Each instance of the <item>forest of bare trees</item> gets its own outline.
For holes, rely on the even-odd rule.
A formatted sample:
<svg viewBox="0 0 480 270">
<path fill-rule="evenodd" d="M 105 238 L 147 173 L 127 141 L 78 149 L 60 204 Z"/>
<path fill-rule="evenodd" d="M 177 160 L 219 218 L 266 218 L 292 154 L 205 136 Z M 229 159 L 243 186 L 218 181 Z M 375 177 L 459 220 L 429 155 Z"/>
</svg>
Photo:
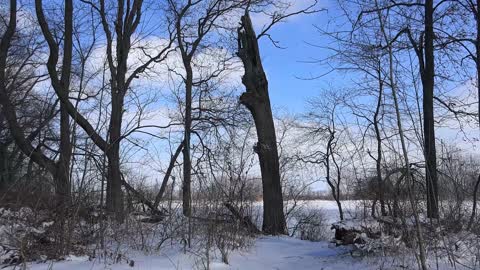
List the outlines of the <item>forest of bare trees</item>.
<svg viewBox="0 0 480 270">
<path fill-rule="evenodd" d="M 5 267 L 31 269 L 48 264 L 54 269 L 67 269 L 72 256 L 88 256 L 83 269 L 113 269 L 124 266 L 151 269 L 219 269 L 216 260 L 233 269 L 329 269 L 480 269 L 478 194 L 480 187 L 480 157 L 477 153 L 480 139 L 480 0 L 314 0 L 310 1 L 270 0 L 6 0 L 0 3 L 0 263 Z M 243 264 L 251 250 L 268 250 L 264 264 Z M 282 26 L 302 23 L 303 40 L 292 40 L 299 35 L 282 32 Z M 136 265 L 139 251 L 168 264 Z M 298 94 L 304 104 L 297 110 L 280 109 L 277 103 L 294 104 L 289 98 Z M 291 50 L 304 58 L 295 60 L 303 69 L 289 67 Z M 163 250 L 176 250 L 175 259 L 163 257 Z M 287 70 L 293 76 L 280 79 L 279 70 Z M 286 56 L 271 61 L 270 54 Z M 283 45 L 294 42 L 295 50 Z M 101 261 L 93 268 L 88 262 Z"/>
</svg>

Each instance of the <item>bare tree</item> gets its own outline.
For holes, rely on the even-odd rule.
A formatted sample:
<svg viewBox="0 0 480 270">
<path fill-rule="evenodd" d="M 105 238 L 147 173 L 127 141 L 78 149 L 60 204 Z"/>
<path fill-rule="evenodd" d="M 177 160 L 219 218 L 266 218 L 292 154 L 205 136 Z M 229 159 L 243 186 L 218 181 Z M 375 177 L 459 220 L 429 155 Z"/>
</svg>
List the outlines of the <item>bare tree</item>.
<svg viewBox="0 0 480 270">
<path fill-rule="evenodd" d="M 58 161 L 48 157 L 41 150 L 41 144 L 36 147 L 32 146 L 31 139 L 24 137 L 24 131 L 18 122 L 16 110 L 10 99 L 8 81 L 13 82 L 6 77 L 8 53 L 16 30 L 17 10 L 16 0 L 10 1 L 10 17 L 8 26 L 4 34 L 0 45 L 1 49 L 0 62 L 0 76 L 1 80 L 0 93 L 0 98 L 2 102 L 2 111 L 6 118 L 11 132 L 17 144 L 25 155 L 29 156 L 33 161 L 50 172 L 54 178 L 55 184 L 57 214 L 58 222 L 57 249 L 57 255 L 61 255 L 66 253 L 68 249 L 67 243 L 68 239 L 67 234 L 68 229 L 65 226 L 67 211 L 71 199 L 70 164 L 72 152 L 69 115 L 66 112 L 65 108 L 61 106 L 60 127 L 60 146 L 59 148 L 60 156 Z M 51 78 L 56 90 L 68 95 L 68 88 L 69 90 L 72 43 L 71 35 L 72 31 L 72 2 L 67 0 L 65 8 L 65 32 L 70 34 L 69 38 L 67 33 L 64 43 L 65 53 L 61 80 L 57 77 Z M 50 58 L 48 63 L 50 70 L 56 74 L 56 63 L 58 59 L 58 47 L 57 49 L 56 60 L 54 55 Z M 20 66 L 19 73 L 23 72 Z"/>
<path fill-rule="evenodd" d="M 472 36 L 465 36 L 465 32 L 469 33 L 467 29 L 463 29 L 457 33 L 450 33 L 441 29 L 442 32 L 447 35 L 447 43 L 451 42 L 460 45 L 460 47 L 464 49 L 467 58 L 471 59 L 475 65 L 476 87 L 477 97 L 480 98 L 480 16 L 479 9 L 480 1 L 470 0 L 464 0 L 456 2 L 460 6 L 459 11 L 454 16 L 458 16 L 460 20 L 468 21 L 469 16 L 474 21 L 475 30 Z M 477 194 L 480 187 L 480 173 L 479 175 L 473 189 L 473 206 L 469 222 L 467 227 L 471 228 L 475 218 L 477 210 Z M 478 102 L 476 116 L 480 126 L 480 102 Z M 456 114 L 467 114 L 466 112 L 456 111 L 456 112 L 452 110 Z M 471 24 L 466 23 L 464 27 L 466 28 L 470 28 Z M 466 16 L 463 15 L 465 11 Z"/>
<path fill-rule="evenodd" d="M 60 49 L 56 42 L 43 13 L 42 0 L 36 0 L 35 3 L 37 12 L 37 16 L 41 28 L 50 49 L 49 59 L 48 57 L 47 67 L 53 87 L 57 93 L 61 93 L 64 96 L 69 96 L 71 75 L 73 38 L 73 4 L 71 0 L 65 0 L 64 28 L 63 53 L 60 78 L 57 69 Z M 60 146 L 59 151 L 60 153 L 59 162 L 57 166 L 57 184 L 60 195 L 66 197 L 63 200 L 65 204 L 70 198 L 70 163 L 72 155 L 72 151 L 70 125 L 70 116 L 64 104 L 60 104 Z"/>
<path fill-rule="evenodd" d="M 192 115 L 192 100 L 194 87 L 197 87 L 213 78 L 217 77 L 223 70 L 214 72 L 205 78 L 198 79 L 198 74 L 194 74 L 194 58 L 205 44 L 207 35 L 219 28 L 217 21 L 230 12 L 241 6 L 244 2 L 231 2 L 219 0 L 207 1 L 185 1 L 187 2 L 169 0 L 169 6 L 174 16 L 174 21 L 176 32 L 176 39 L 180 54 L 185 74 L 181 76 L 185 87 L 184 128 L 183 163 L 183 184 L 182 188 L 183 196 L 183 212 L 185 216 L 191 216 L 192 212 L 191 207 L 191 194 L 192 168 L 191 153 Z"/>
<path fill-rule="evenodd" d="M 301 126 L 304 131 L 304 136 L 308 146 L 308 150 L 303 151 L 298 157 L 302 162 L 312 165 L 321 165 L 325 173 L 325 180 L 330 190 L 331 196 L 337 205 L 340 220 L 344 220 L 344 213 L 341 201 L 342 199 L 342 163 L 344 159 L 341 148 L 344 144 L 343 140 L 345 128 L 339 127 L 339 117 L 343 101 L 342 94 L 332 91 L 326 91 L 321 96 L 311 100 L 308 103 L 310 108 L 304 117 L 305 123 Z M 320 145 L 320 148 L 314 147 Z"/>
<path fill-rule="evenodd" d="M 427 207 L 427 213 L 430 218 L 439 218 L 438 205 L 438 183 L 435 138 L 435 133 L 434 108 L 433 104 L 434 96 L 435 74 L 434 47 L 434 37 L 433 19 L 434 9 L 433 0 L 426 0 L 424 6 L 424 26 L 425 24 L 424 34 L 419 42 L 415 41 L 409 33 L 410 39 L 417 55 L 418 59 L 423 88 L 423 122 L 424 148 L 426 164 Z"/>
<path fill-rule="evenodd" d="M 283 211 L 283 200 L 280 179 L 279 165 L 276 136 L 271 107 L 268 92 L 268 82 L 262 66 L 258 44 L 257 37 L 255 33 L 247 10 L 245 14 L 242 18 L 241 26 L 238 31 L 238 43 L 239 41 L 238 55 L 243 63 L 245 71 L 242 81 L 247 90 L 240 96 L 240 102 L 248 108 L 254 118 L 258 139 L 255 150 L 259 157 L 262 176 L 264 211 L 264 216 L 262 230 L 269 234 L 286 234 L 286 226 L 285 217 Z"/>
<path fill-rule="evenodd" d="M 396 116 L 404 163 L 406 170 L 407 186 L 413 187 L 413 181 L 410 169 L 410 165 L 402 122 L 401 118 L 397 93 L 397 85 L 394 73 L 394 63 L 393 48 L 391 42 L 391 38 L 387 33 L 382 12 L 378 9 L 377 14 L 380 25 L 380 29 L 387 44 L 388 56 L 389 70 L 388 76 L 393 97 Z M 423 235 L 418 214 L 416 207 L 416 203 L 413 198 L 413 189 L 408 190 L 411 205 L 412 205 L 416 228 L 417 239 L 419 251 L 419 261 L 422 270 L 427 270 L 426 259 Z M 432 214 L 432 209 L 428 208 L 430 214 Z M 436 213 L 438 216 L 438 205 L 437 205 Z M 433 59 L 433 47 L 431 51 Z M 375 4 L 378 8 L 378 4 L 376 1 Z M 433 93 L 433 81 L 432 81 L 432 90 Z M 430 195 L 427 193 L 427 200 Z M 433 103 L 433 95 L 431 103 Z M 427 186 L 429 183 L 427 178 L 427 180 Z M 433 119 L 431 119 L 432 123 L 433 126 Z M 432 41 L 432 48 L 433 46 L 433 39 Z M 433 73 L 431 78 L 433 80 Z M 435 140 L 434 136 L 432 140 Z M 433 104 L 432 108 L 433 111 Z"/>
<path fill-rule="evenodd" d="M 122 124 L 125 102 L 125 97 L 131 87 L 132 81 L 137 78 L 150 66 L 165 59 L 169 51 L 174 38 L 171 31 L 169 43 L 146 61 L 135 67 L 130 72 L 127 61 L 132 45 L 132 38 L 140 23 L 141 19 L 143 0 L 136 0 L 132 2 L 118 1 L 115 11 L 114 33 L 112 32 L 109 20 L 109 11 L 106 6 L 105 1 L 101 0 L 98 4 L 91 1 L 82 0 L 82 2 L 88 4 L 100 17 L 106 39 L 106 54 L 108 69 L 111 76 L 109 83 L 111 101 L 110 106 L 110 115 L 108 127 L 108 139 L 103 138 L 99 131 L 95 129 L 89 120 L 79 112 L 69 99 L 68 95 L 57 88 L 54 89 L 65 109 L 76 122 L 85 131 L 95 144 L 99 148 L 106 154 L 108 161 L 107 194 L 107 208 L 109 212 L 114 213 L 117 220 L 122 221 L 124 216 L 123 211 L 122 179 L 120 165 L 120 144 L 125 135 L 122 135 Z M 37 17 L 41 20 L 43 13 L 41 9 L 41 1 L 37 3 Z M 50 53 L 54 55 L 51 59 L 55 59 L 55 43 L 49 41 Z M 46 40 L 50 40 L 48 31 L 43 30 Z M 116 51 L 112 51 L 115 45 Z"/>
</svg>

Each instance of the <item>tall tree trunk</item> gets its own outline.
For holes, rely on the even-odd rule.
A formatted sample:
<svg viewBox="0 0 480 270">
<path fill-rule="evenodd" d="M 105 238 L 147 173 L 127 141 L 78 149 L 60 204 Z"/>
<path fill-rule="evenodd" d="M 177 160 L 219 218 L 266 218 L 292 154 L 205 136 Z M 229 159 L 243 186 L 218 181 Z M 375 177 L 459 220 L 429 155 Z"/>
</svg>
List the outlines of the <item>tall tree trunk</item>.
<svg viewBox="0 0 480 270">
<path fill-rule="evenodd" d="M 60 145 L 59 149 L 60 155 L 59 159 L 56 164 L 55 180 L 57 217 L 58 243 L 57 249 L 58 255 L 64 255 L 68 250 L 67 243 L 69 243 L 69 231 L 66 225 L 68 209 L 70 202 L 71 191 L 70 174 L 70 164 L 72 153 L 72 145 L 70 127 L 70 117 L 67 104 L 63 101 L 60 105 Z M 68 100 L 70 88 L 73 44 L 73 4 L 72 0 L 65 0 L 64 21 L 64 32 L 62 61 L 60 78 L 58 74 L 57 67 L 59 59 L 59 46 L 53 36 L 43 12 L 43 7 L 42 0 L 36 0 L 35 2 L 37 17 L 43 34 L 48 44 L 50 53 L 47 63 L 47 68 L 52 85 L 58 95 Z"/>
<path fill-rule="evenodd" d="M 52 85 L 56 92 L 68 99 L 70 89 L 73 42 L 73 4 L 72 0 L 65 0 L 64 23 L 64 30 L 63 53 L 60 79 L 58 74 L 57 67 L 59 56 L 59 47 L 54 38 L 43 13 L 42 0 L 35 1 L 36 7 L 37 17 L 43 33 L 48 44 L 50 52 L 47 64 L 48 71 Z M 70 179 L 70 162 L 72 154 L 72 148 L 70 126 L 70 117 L 66 103 L 60 103 L 60 148 L 59 146 L 60 157 L 56 165 L 56 171 L 54 176 L 55 180 L 56 196 L 56 204 L 58 213 L 62 224 L 61 229 L 64 230 L 63 225 L 70 199 L 70 190 L 71 186 Z"/>
<path fill-rule="evenodd" d="M 123 107 L 123 101 L 120 93 L 113 92 L 112 97 L 111 114 L 109 130 L 109 147 L 106 154 L 108 161 L 108 170 L 106 202 L 107 209 L 109 212 L 114 214 L 116 220 L 119 222 L 123 222 L 123 212 L 124 208 L 123 203 L 123 199 L 120 165 L 120 150 L 121 130 Z"/>
<path fill-rule="evenodd" d="M 425 65 L 422 73 L 423 97 L 424 131 L 424 146 L 426 165 L 427 204 L 427 215 L 431 218 L 438 218 L 438 186 L 437 169 L 436 156 L 435 139 L 433 101 L 434 93 L 434 74 L 435 70 L 434 65 L 434 51 L 433 42 L 434 38 L 433 25 L 433 0 L 425 0 L 425 7 Z"/>
<path fill-rule="evenodd" d="M 379 90 L 377 101 L 376 109 L 374 114 L 373 123 L 377 145 L 377 156 L 375 160 L 376 164 L 376 168 L 378 189 L 377 196 L 380 203 L 381 211 L 382 216 L 386 216 L 385 201 L 384 195 L 385 191 L 385 186 L 384 181 L 382 175 L 382 141 L 380 129 L 379 116 L 382 104 L 384 83 L 381 77 L 382 76 L 381 71 L 381 61 L 378 61 L 378 73 L 379 87 L 378 92 Z M 372 213 L 373 215 L 375 207 L 373 207 Z"/>
<path fill-rule="evenodd" d="M 184 135 L 183 160 L 183 183 L 182 188 L 183 210 L 183 214 L 188 217 L 190 217 L 192 212 L 191 207 L 191 154 L 190 143 L 192 120 L 192 97 L 193 77 L 193 73 L 190 61 L 190 59 L 184 57 L 184 65 L 186 70 L 185 89 L 186 90 L 185 97 L 185 112 Z"/>
<path fill-rule="evenodd" d="M 117 7 L 115 24 L 116 39 L 115 50 L 115 58 L 117 65 L 115 66 L 113 62 L 113 54 L 111 47 L 107 48 L 107 56 L 110 72 L 113 77 L 110 81 L 111 93 L 111 112 L 109 126 L 109 136 L 108 147 L 106 154 L 108 161 L 108 170 L 106 202 L 107 210 L 114 215 L 117 222 L 123 222 L 124 216 L 124 211 L 122 185 L 122 177 L 120 165 L 120 148 L 122 137 L 122 124 L 124 105 L 124 98 L 128 89 L 127 77 L 128 65 L 128 58 L 131 45 L 131 36 L 135 29 L 131 20 L 136 12 L 140 12 L 136 9 L 141 7 L 141 2 L 134 1 L 131 9 L 130 2 L 119 1 Z M 107 36 L 107 42 L 111 46 L 112 40 L 112 36 L 105 18 L 104 2 L 102 0 L 101 5 L 101 14 L 105 32 Z M 124 16 L 129 19 L 124 19 Z"/>
<path fill-rule="evenodd" d="M 60 103 L 60 157 L 57 166 L 57 177 L 56 182 L 58 202 L 57 203 L 62 206 L 65 212 L 69 204 L 71 190 L 70 175 L 70 164 L 72 153 L 72 148 L 70 126 L 70 116 L 65 105 Z M 63 55 L 61 76 L 60 83 L 60 91 L 63 91 L 66 96 L 69 95 L 73 41 L 73 22 L 72 18 L 73 14 L 73 5 L 72 0 L 65 0 L 65 26 L 64 51 Z M 66 212 L 62 214 L 66 215 Z"/>
<path fill-rule="evenodd" d="M 62 104 L 61 103 L 60 132 L 60 149 L 59 147 L 60 156 L 56 166 L 56 174 L 54 175 L 55 183 L 55 200 L 57 216 L 57 222 L 56 222 L 58 233 L 56 242 L 58 243 L 57 250 L 58 255 L 61 256 L 68 252 L 69 232 L 67 224 L 68 219 L 67 217 L 68 211 L 71 201 L 70 163 L 71 160 L 72 150 L 70 134 L 70 116 Z"/>
<path fill-rule="evenodd" d="M 286 234 L 286 224 L 283 209 L 283 201 L 281 184 L 280 179 L 278 154 L 275 130 L 268 91 L 268 82 L 262 66 L 257 38 L 252 26 L 248 12 L 241 18 L 242 26 L 238 30 L 238 40 L 239 46 L 237 55 L 241 58 L 245 71 L 242 81 L 246 88 L 246 92 L 241 95 L 240 102 L 248 108 L 254 118 L 258 140 L 255 150 L 259 157 L 262 178 L 263 198 L 263 205 L 264 209 L 262 230 L 268 234 Z"/>
</svg>

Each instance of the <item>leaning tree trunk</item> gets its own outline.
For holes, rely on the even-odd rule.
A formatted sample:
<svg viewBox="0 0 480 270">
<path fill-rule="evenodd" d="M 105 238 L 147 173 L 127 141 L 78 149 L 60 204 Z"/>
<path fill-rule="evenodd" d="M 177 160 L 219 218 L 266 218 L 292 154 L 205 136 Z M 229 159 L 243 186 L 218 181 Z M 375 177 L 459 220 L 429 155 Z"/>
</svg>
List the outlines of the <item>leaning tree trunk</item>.
<svg viewBox="0 0 480 270">
<path fill-rule="evenodd" d="M 262 179 L 263 197 L 264 209 L 262 230 L 268 234 L 286 234 L 286 224 L 283 209 L 283 205 L 282 190 L 280 180 L 278 152 L 277 148 L 275 130 L 268 92 L 268 82 L 262 66 L 258 45 L 257 38 L 252 26 L 248 11 L 241 19 L 242 25 L 238 30 L 238 51 L 237 55 L 241 58 L 245 71 L 242 81 L 246 88 L 246 92 L 241 95 L 240 102 L 248 108 L 254 118 L 258 140 L 255 150 L 259 157 Z"/>
<path fill-rule="evenodd" d="M 160 202 L 163 197 L 166 190 L 168 181 L 174 168 L 176 161 L 178 157 L 182 151 L 184 146 L 184 142 L 182 140 L 182 143 L 177 147 L 176 151 L 172 156 L 170 160 L 170 162 L 166 172 L 165 173 L 160 189 L 155 198 L 154 205 L 155 211 L 158 207 Z"/>
</svg>

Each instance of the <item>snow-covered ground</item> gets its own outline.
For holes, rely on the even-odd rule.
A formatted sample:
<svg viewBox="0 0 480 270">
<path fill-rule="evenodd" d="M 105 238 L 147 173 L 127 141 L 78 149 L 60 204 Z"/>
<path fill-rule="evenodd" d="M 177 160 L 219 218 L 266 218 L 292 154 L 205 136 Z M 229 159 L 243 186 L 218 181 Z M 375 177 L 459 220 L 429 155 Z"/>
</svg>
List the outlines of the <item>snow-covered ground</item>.
<svg viewBox="0 0 480 270">
<path fill-rule="evenodd" d="M 264 236 L 255 239 L 253 245 L 246 249 L 233 251 L 229 256 L 229 264 L 222 263 L 219 256 L 212 254 L 209 263 L 209 268 L 205 268 L 205 257 L 188 251 L 184 252 L 180 245 L 169 246 L 165 245 L 161 250 L 147 254 L 136 251 L 129 251 L 119 262 L 114 264 L 103 259 L 96 259 L 92 260 L 87 257 L 70 257 L 63 261 L 58 262 L 30 263 L 26 265 L 27 269 L 36 270 L 73 270 L 132 269 L 158 270 L 169 269 L 175 270 L 180 269 L 243 269 L 250 270 L 273 269 L 314 270 L 321 269 L 325 270 L 362 269 L 370 270 L 379 269 L 417 269 L 415 259 L 408 255 L 397 255 L 393 257 L 379 255 L 357 256 L 352 256 L 352 249 L 348 247 L 338 247 L 328 241 L 311 242 L 285 236 L 277 237 L 268 237 Z M 317 209 L 322 209 L 329 224 L 338 220 L 338 213 L 336 204 L 331 201 L 312 201 L 308 202 L 302 202 L 302 206 Z M 358 215 L 358 202 L 343 202 L 347 217 Z M 440 265 L 437 269 L 452 269 L 454 268 Z"/>
<path fill-rule="evenodd" d="M 210 269 L 244 269 L 251 270 L 274 269 L 303 269 L 307 270 L 312 269 L 333 269 L 337 270 L 350 269 L 377 269 L 376 267 L 370 268 L 366 268 L 373 266 L 368 261 L 354 258 L 350 254 L 348 249 L 341 247 L 337 248 L 326 242 L 316 242 L 304 241 L 287 237 L 263 237 L 256 240 L 256 243 L 249 250 L 236 252 L 230 256 L 230 265 L 222 263 L 219 259 L 213 259 L 210 263 Z M 102 262 L 96 261 L 88 261 L 88 258 L 76 257 L 70 258 L 66 261 L 54 263 L 41 263 L 28 265 L 28 269 L 41 270 L 46 270 L 50 269 L 59 270 L 84 270 L 117 269 L 121 270 L 126 269 L 164 270 L 191 269 L 204 269 L 196 256 L 192 254 L 184 254 L 179 250 L 170 250 L 156 255 L 130 254 L 135 263 L 133 267 L 129 266 L 127 262 L 107 265 Z"/>
</svg>

